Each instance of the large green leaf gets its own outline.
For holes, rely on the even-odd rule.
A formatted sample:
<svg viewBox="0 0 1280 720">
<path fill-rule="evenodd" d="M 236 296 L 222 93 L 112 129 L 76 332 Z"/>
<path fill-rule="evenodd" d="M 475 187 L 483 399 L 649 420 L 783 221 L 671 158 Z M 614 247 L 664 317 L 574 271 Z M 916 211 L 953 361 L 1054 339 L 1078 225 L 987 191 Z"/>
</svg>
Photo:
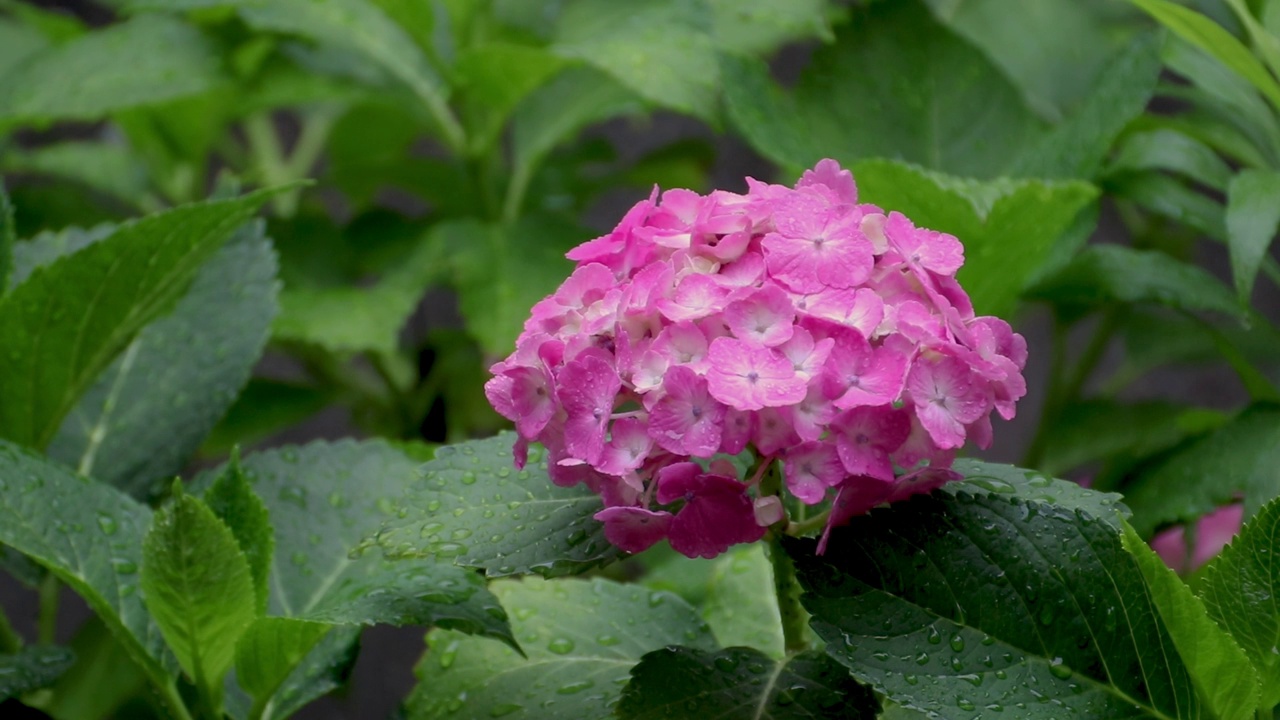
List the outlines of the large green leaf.
<svg viewBox="0 0 1280 720">
<path fill-rule="evenodd" d="M 277 190 L 265 190 L 236 199 L 194 203 L 122 225 L 109 237 L 34 271 L 28 279 L 0 300 L 0 343 L 10 350 L 0 354 L 0 376 L 7 380 L 0 388 L 0 436 L 41 449 L 51 441 L 65 416 L 119 353 L 126 349 L 136 333 L 174 303 L 205 260 Z"/>
<path fill-rule="evenodd" d="M 225 674 L 232 667 L 236 642 L 256 616 L 254 589 L 249 566 L 234 535 L 202 501 L 180 491 L 171 503 L 158 511 L 143 544 L 143 562 L 140 575 L 140 587 L 147 607 L 186 674 L 206 693 L 220 692 Z"/>
<path fill-rule="evenodd" d="M 900 211 L 920 226 L 954 234 L 965 246 L 965 263 L 957 276 L 968 292 L 979 314 L 1010 315 L 1024 286 L 1050 256 L 1058 240 L 1077 217 L 1099 194 L 1095 187 L 1078 181 L 1058 182 L 1004 179 L 986 182 L 954 178 L 907 165 L 878 159 L 857 163 L 853 169 L 862 199 L 876 203 L 887 210 Z"/>
<path fill-rule="evenodd" d="M 437 625 L 511 641 L 506 616 L 477 573 L 425 560 L 388 561 L 375 552 L 353 556 L 352 551 L 384 522 L 395 518 L 393 502 L 416 475 L 418 464 L 383 441 L 329 443 L 318 442 L 299 448 L 291 447 L 250 455 L 241 462 L 243 473 L 268 510 L 275 535 L 275 552 L 269 576 L 271 592 L 268 614 L 338 625 L 405 624 Z"/>
<path fill-rule="evenodd" d="M 631 671 L 632 679 L 623 691 L 616 715 L 626 720 L 655 720 L 674 717 L 749 718 L 756 720 L 869 720 L 878 716 L 879 704 L 871 691 L 854 680 L 843 666 L 824 653 L 812 651 L 782 659 L 772 658 L 750 647 L 735 647 L 716 652 L 673 646 L 647 653 Z"/>
<path fill-rule="evenodd" d="M 815 136 L 812 124 L 802 117 L 795 98 L 781 89 L 773 80 L 768 64 L 762 59 L 723 54 L 720 59 L 727 116 L 739 133 L 753 148 L 795 176 L 832 152 L 821 138 Z"/>
<path fill-rule="evenodd" d="M 1237 74 L 1250 82 L 1280 110 L 1280 85 L 1248 48 L 1222 26 L 1196 11 L 1165 0 L 1130 0 L 1181 38 L 1213 56 Z"/>
<path fill-rule="evenodd" d="M 824 556 L 815 556 L 813 541 L 798 541 L 792 547 L 813 629 L 827 642 L 827 652 L 896 704 L 950 718 L 978 718 L 1006 709 L 1018 717 L 1044 709 L 1090 719 L 1198 717 L 1201 710 L 1192 682 L 1158 614 L 1139 567 L 1122 546 L 1118 529 L 1089 513 L 996 494 L 977 496 L 963 493 L 918 497 L 857 519 L 832 534 Z"/>
<path fill-rule="evenodd" d="M 27 692 L 45 687 L 51 684 L 74 663 L 75 657 L 70 650 L 60 647 L 29 646 L 13 654 L 0 654 L 0 702 Z"/>
<path fill-rule="evenodd" d="M 565 252 L 588 237 L 588 233 L 569 223 L 547 216 L 525 215 L 512 227 L 488 226 L 469 220 L 442 224 L 435 227 L 433 239 L 451 259 L 452 280 L 459 296 L 459 308 L 470 330 L 485 351 L 495 356 L 503 356 L 512 351 L 532 305 L 554 291 L 572 270 L 572 263 L 564 258 Z"/>
<path fill-rule="evenodd" d="M 1157 303 L 1185 311 L 1213 311 L 1238 318 L 1244 317 L 1234 294 L 1219 280 L 1203 269 L 1154 250 L 1139 250 L 1117 245 L 1094 245 L 1084 250 L 1068 265 L 1050 276 L 1043 279 L 1028 291 L 1029 298 L 1046 300 L 1067 308 L 1090 308 L 1111 303 Z"/>
<path fill-rule="evenodd" d="M 1280 172 L 1245 169 L 1232 179 L 1227 190 L 1226 226 L 1233 276 L 1240 301 L 1245 304 L 1249 302 L 1258 270 L 1263 261 L 1280 224 Z"/>
<path fill-rule="evenodd" d="M 1091 91 L 1094 82 L 1105 79 L 1099 73 L 1109 54 L 1129 39 L 1101 10 L 1107 0 L 1045 0 L 1019 5 L 1015 11 L 1000 0 L 925 0 L 927 4 L 941 22 L 982 50 L 1018 86 L 1030 107 L 1047 120 L 1057 121 Z"/>
<path fill-rule="evenodd" d="M 8 17 L 1 17 L 0 22 L 0 79 L 11 69 L 21 64 L 23 60 L 49 45 L 49 41 L 38 32 L 33 32 L 31 28 Z"/>
<path fill-rule="evenodd" d="M 787 43 L 816 37 L 828 41 L 833 39 L 827 3 L 823 0 L 792 0 L 783 4 L 772 0 L 708 0 L 713 12 L 714 41 L 718 47 L 731 52 L 755 55 L 765 55 Z"/>
<path fill-rule="evenodd" d="M 1013 175 L 1048 178 L 1093 178 L 1112 147 L 1115 140 L 1130 121 L 1142 114 L 1155 89 L 1161 69 L 1159 50 L 1162 38 L 1154 34 L 1147 34 L 1136 39 L 1118 51 L 1101 70 L 1091 91 L 1075 111 L 1023 152 L 1011 170 Z"/>
<path fill-rule="evenodd" d="M 1142 470 L 1126 491 L 1126 501 L 1134 511 L 1133 526 L 1144 537 L 1149 537 L 1159 527 L 1169 524 L 1191 521 L 1221 505 L 1232 502 L 1243 493 L 1246 517 L 1250 516 L 1273 498 L 1280 496 L 1280 479 L 1274 471 L 1280 461 L 1280 407 L 1259 404 L 1250 408 L 1212 433 L 1180 449 L 1155 466 Z"/>
<path fill-rule="evenodd" d="M 357 657 L 361 628 L 352 626 L 338 626 L 329 631 L 291 672 L 275 692 L 266 717 L 272 720 L 283 720 L 294 716 L 296 712 L 316 698 L 341 688 L 346 685 Z"/>
<path fill-rule="evenodd" d="M 643 655 L 669 645 L 684 645 L 703 650 L 715 650 L 714 640 L 695 610 L 674 595 L 598 579 L 545 581 L 538 578 L 493 583 L 493 590 L 513 615 L 513 627 L 527 658 L 492 640 L 466 637 L 439 629 L 428 634 L 428 651 L 416 669 L 420 683 L 406 704 L 408 720 L 459 717 L 473 718 L 506 717 L 514 720 L 556 717 L 589 719 L 610 717 L 631 668 Z"/>
<path fill-rule="evenodd" d="M 526 468 L 514 470 L 511 448 L 516 436 L 508 432 L 492 438 L 438 448 L 435 459 L 422 467 L 420 479 L 413 483 L 375 539 L 390 556 L 400 558 L 423 557 L 451 558 L 459 565 L 482 568 L 491 576 L 533 573 L 550 574 L 579 571 L 615 560 L 621 553 L 604 538 L 603 525 L 591 517 L 603 508 L 601 498 L 582 485 L 569 488 L 556 486 L 548 477 L 544 450 L 531 446 Z"/>
<path fill-rule="evenodd" d="M 1258 706 L 1260 688 L 1258 674 L 1237 642 L 1211 619 L 1204 604 L 1191 590 L 1131 528 L 1126 527 L 1122 540 L 1125 547 L 1135 558 L 1151 590 L 1153 600 L 1207 708 L 1220 720 L 1250 720 Z"/>
<path fill-rule="evenodd" d="M 465 100 L 472 130 L 469 150 L 478 155 L 488 152 L 499 138 L 511 113 L 522 100 L 561 71 L 569 62 L 541 48 L 507 43 L 485 43 L 466 48 L 459 56 L 454 67 L 460 91 Z"/>
<path fill-rule="evenodd" d="M 778 661 L 785 656 L 784 640 L 772 569 L 763 544 L 754 543 L 733 548 L 714 561 L 714 567 L 702 607 L 702 616 L 707 622 L 720 645 L 724 647 L 741 646 L 751 647 Z"/>
<path fill-rule="evenodd" d="M 1262 708 L 1271 708 L 1280 702 L 1280 657 L 1275 650 L 1280 640 L 1280 501 L 1271 501 L 1247 524 L 1237 538 L 1205 568 L 1200 593 L 1210 616 L 1238 642 L 1256 669 L 1261 683 Z"/>
<path fill-rule="evenodd" d="M 257 613 L 266 611 L 269 595 L 269 575 L 274 556 L 274 533 L 267 508 L 260 498 L 254 493 L 240 465 L 237 453 L 233 455 L 231 465 L 224 470 L 204 493 L 204 500 L 210 509 L 230 530 L 245 557 L 254 586 Z"/>
<path fill-rule="evenodd" d="M 952 469 L 964 476 L 960 482 L 947 483 L 940 488 L 942 493 L 1017 498 L 1022 501 L 1043 503 L 1071 511 L 1081 511 L 1119 531 L 1130 514 L 1120 494 L 1090 490 L 1077 483 L 1048 476 L 1038 471 L 966 458 L 955 461 Z"/>
<path fill-rule="evenodd" d="M 0 81 L 0 123 L 60 120 L 95 120 L 115 110 L 158 103 L 203 92 L 218 82 L 218 68 L 213 46 L 194 28 L 169 17 L 142 16 L 30 55 Z"/>
<path fill-rule="evenodd" d="M 276 259 L 259 223 L 246 226 L 198 270 L 186 294 L 177 303 L 171 313 L 145 327 L 129 347 L 101 375 L 69 413 L 49 447 L 49 456 L 138 496 L 147 493 L 158 482 L 177 474 L 241 392 L 263 350 L 276 306 Z"/>
<path fill-rule="evenodd" d="M 138 569 L 141 564 L 143 538 L 151 522 L 151 510 L 112 487 L 83 478 L 19 446 L 0 440 L 0 542 L 33 558 L 76 591 L 107 625 L 130 657 L 144 669 L 153 682 L 166 683 L 178 667 L 157 626 L 144 605 L 138 586 Z"/>
<path fill-rule="evenodd" d="M 852 21 L 837 37 L 835 43 L 819 50 L 802 75 L 794 97 L 799 116 L 795 131 L 811 133 L 825 154 L 847 163 L 866 157 L 890 157 L 961 176 L 992 177 L 1007 169 L 1025 144 L 1039 133 L 1038 123 L 1023 104 L 1018 92 L 982 54 L 940 26 L 917 0 L 876 4 L 855 13 Z"/>
<path fill-rule="evenodd" d="M 0 179 L 0 296 L 9 288 L 10 275 L 13 267 L 13 253 L 16 240 L 13 209 L 2 179 Z"/>
<path fill-rule="evenodd" d="M 552 51 L 568 58 L 579 59 L 604 71 L 654 104 L 708 119 L 714 116 L 719 76 L 713 39 L 711 10 L 706 0 L 634 0 L 625 4 L 607 0 L 580 0 L 566 6 L 560 18 Z"/>
</svg>

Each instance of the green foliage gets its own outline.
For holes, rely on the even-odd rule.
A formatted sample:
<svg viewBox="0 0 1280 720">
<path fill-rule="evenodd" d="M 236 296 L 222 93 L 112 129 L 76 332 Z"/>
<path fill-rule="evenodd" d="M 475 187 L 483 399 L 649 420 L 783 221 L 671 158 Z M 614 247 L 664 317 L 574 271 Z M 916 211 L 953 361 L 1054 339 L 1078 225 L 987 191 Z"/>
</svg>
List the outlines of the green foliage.
<svg viewBox="0 0 1280 720">
<path fill-rule="evenodd" d="M 274 535 L 267 507 L 253 491 L 240 465 L 238 455 L 233 455 L 231 463 L 217 478 L 204 494 L 204 502 L 231 532 L 246 560 L 255 593 L 257 613 L 261 614 L 266 609 L 269 595 L 269 574 L 274 552 Z"/>
<path fill-rule="evenodd" d="M 436 629 L 427 636 L 428 650 L 415 671 L 421 683 L 406 703 L 406 716 L 411 720 L 456 716 L 479 717 L 541 718 L 551 712 L 564 717 L 607 717 L 629 677 L 628 672 L 645 654 L 670 645 L 683 645 L 706 651 L 716 650 L 711 634 L 694 609 L 673 595 L 600 580 L 543 580 L 528 577 L 522 581 L 497 581 L 492 589 L 512 614 L 513 633 L 520 641 L 524 656 L 498 643 Z"/>
<path fill-rule="evenodd" d="M 553 484 L 547 474 L 542 448 L 530 447 L 525 469 L 514 469 L 511 447 L 516 435 L 504 432 L 496 437 L 439 448 L 433 461 L 427 463 L 376 536 L 376 542 L 392 558 L 422 557 L 448 559 L 461 566 L 483 568 L 490 577 L 535 572 L 546 576 L 579 571 L 617 559 L 620 552 L 603 537 L 603 524 L 591 517 L 603 508 L 600 497 L 581 485 L 566 489 Z"/>
<path fill-rule="evenodd" d="M 857 164 L 854 169 L 861 196 L 887 209 L 902 212 L 919 226 L 944 231 L 963 239 L 965 247 L 965 264 L 956 277 L 968 291 L 977 313 L 1008 316 L 1027 281 L 1043 266 L 1059 239 L 1079 213 L 1097 197 L 1097 190 L 1086 183 L 1019 180 L 976 181 L 953 178 L 907 165 L 883 161 L 868 161 Z"/>
<path fill-rule="evenodd" d="M 293 671 L 331 628 L 324 624 L 282 617 L 261 617 L 254 621 L 243 634 L 235 649 L 235 670 L 238 684 L 258 702 L 264 702 L 272 696 Z"/>
<path fill-rule="evenodd" d="M 705 599 L 702 603 L 702 614 L 721 647 L 744 646 L 754 648 L 773 660 L 780 660 L 785 656 L 784 644 L 777 599 L 774 589 L 772 569 L 762 544 L 734 548 L 715 560 Z"/>
<path fill-rule="evenodd" d="M 1126 527 L 1122 540 L 1125 547 L 1134 557 L 1152 591 L 1152 598 L 1206 706 L 1215 716 L 1224 720 L 1249 720 L 1259 705 L 1259 677 L 1237 641 L 1211 619 L 1204 603 L 1131 528 Z"/>
<path fill-rule="evenodd" d="M 1087 717 L 1195 717 L 1201 710 L 1193 685 L 1162 620 L 1153 612 L 1151 594 L 1135 561 L 1123 548 L 1118 530 L 1083 510 L 1072 510 L 1005 495 L 974 496 L 962 493 L 917 498 L 855 520 L 846 528 L 833 533 L 825 555 L 815 557 L 811 540 L 795 544 L 793 549 L 814 631 L 828 643 L 827 650 L 859 679 L 901 706 L 958 718 L 994 712 L 995 706 L 1017 712 L 1050 703 L 1064 712 Z"/>
<path fill-rule="evenodd" d="M 676 646 L 648 653 L 632 670 L 632 679 L 625 689 L 617 710 L 618 717 L 630 720 L 654 720 L 673 716 L 750 717 L 765 720 L 833 719 L 848 720 L 877 717 L 879 705 L 873 693 L 853 680 L 840 664 L 827 655 L 812 651 L 782 659 L 771 658 L 751 648 L 735 647 L 715 653 Z"/>
<path fill-rule="evenodd" d="M 0 353 L 0 376 L 13 380 L 0 387 L 0 436 L 37 448 L 48 446 L 62 421 L 81 396 L 148 322 L 170 307 L 206 259 L 277 190 L 250 193 L 239 199 L 197 203 L 154 215 L 121 226 L 108 237 L 31 273 L 29 278 L 0 299 L 0 339 L 6 347 L 30 350 Z M 79 289 L 74 294 L 62 291 L 68 286 Z"/>
<path fill-rule="evenodd" d="M 0 180 L 0 296 L 8 289 L 13 262 L 13 252 L 16 239 L 12 206 L 2 180 Z"/>
<path fill-rule="evenodd" d="M 948 483 L 939 489 L 942 493 L 971 495 L 992 498 L 1014 498 L 1051 505 L 1064 511 L 1082 512 L 1094 519 L 1119 530 L 1130 513 L 1118 494 L 1093 491 L 1073 482 L 1051 477 L 1042 473 L 1013 466 L 970 459 L 959 459 L 953 465 L 953 469 L 964 477 L 959 483 Z"/>
<path fill-rule="evenodd" d="M 0 654 L 0 702 L 27 692 L 45 687 L 53 683 L 75 660 L 74 654 L 66 648 L 31 646 L 12 654 Z"/>
<path fill-rule="evenodd" d="M 1280 209 L 1274 200 L 1280 196 L 1280 173 L 1252 170 L 1244 170 L 1232 179 L 1227 190 L 1227 204 L 1226 219 L 1228 243 L 1235 286 L 1242 304 L 1248 304 L 1257 274 L 1280 224 Z"/>
</svg>

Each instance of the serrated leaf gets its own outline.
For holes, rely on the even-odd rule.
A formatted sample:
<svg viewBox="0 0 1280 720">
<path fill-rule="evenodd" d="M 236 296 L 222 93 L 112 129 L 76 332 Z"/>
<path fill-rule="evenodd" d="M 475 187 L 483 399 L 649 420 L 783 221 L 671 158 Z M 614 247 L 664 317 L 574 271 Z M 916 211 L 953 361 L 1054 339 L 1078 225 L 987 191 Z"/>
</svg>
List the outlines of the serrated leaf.
<svg viewBox="0 0 1280 720">
<path fill-rule="evenodd" d="M 1153 600 L 1207 708 L 1220 720 L 1250 720 L 1258 706 L 1260 689 L 1258 675 L 1238 643 L 1211 619 L 1204 604 L 1191 590 L 1137 534 L 1126 525 L 1122 539 L 1125 548 L 1136 560 L 1150 588 Z"/>
<path fill-rule="evenodd" d="M 721 647 L 744 646 L 754 648 L 773 659 L 780 660 L 785 656 L 784 639 L 771 566 L 761 542 L 748 545 L 735 547 L 715 560 L 705 599 L 702 604 L 702 614 Z"/>
<path fill-rule="evenodd" d="M 1226 227 L 1234 282 L 1241 303 L 1247 305 L 1250 299 L 1257 273 L 1276 234 L 1280 219 L 1280 173 L 1246 169 L 1231 179 L 1227 192 Z"/>
<path fill-rule="evenodd" d="M 266 344 L 270 322 L 276 311 L 276 257 L 259 223 L 243 227 L 197 271 L 192 283 L 170 313 L 146 326 L 120 357 L 105 370 L 66 417 L 50 445 L 49 456 L 140 497 L 180 471 L 243 389 Z"/>
<path fill-rule="evenodd" d="M 0 654 L 0 702 L 50 685 L 75 662 L 75 655 L 68 648 L 44 646 L 28 646 L 13 654 Z"/>
<path fill-rule="evenodd" d="M 1077 110 L 1026 149 L 1011 168 L 1011 175 L 1048 178 L 1094 178 L 1114 142 L 1129 122 L 1142 113 L 1154 92 L 1161 69 L 1159 51 L 1161 44 L 1160 36 L 1149 33 L 1139 37 L 1116 52 L 1098 74 L 1094 87 Z"/>
<path fill-rule="evenodd" d="M 919 226 L 954 234 L 965 245 L 965 263 L 957 276 L 968 292 L 978 314 L 1009 315 L 1024 286 L 1051 255 L 1057 241 L 1072 224 L 1077 215 L 1095 200 L 1099 192 L 1093 186 L 1077 181 L 1059 182 L 1005 179 L 985 182 L 951 177 L 907 165 L 878 159 L 858 163 L 852 168 L 862 198 L 888 210 L 901 212 Z"/>
<path fill-rule="evenodd" d="M 270 588 L 268 583 L 270 567 L 274 556 L 274 533 L 267 508 L 263 502 L 253 491 L 241 467 L 237 456 L 233 456 L 231 464 L 221 472 L 204 494 L 204 500 L 208 507 L 230 530 L 245 557 L 253 583 L 258 614 L 264 612 L 267 606 Z"/>
<path fill-rule="evenodd" d="M 219 80 L 216 55 L 210 43 L 194 28 L 175 19 L 158 15 L 146 15 L 88 34 L 64 44 L 52 46 L 27 57 L 23 63 L 11 71 L 0 85 L 0 123 L 60 120 L 96 120 L 113 111 L 194 95 L 208 90 Z"/>
<path fill-rule="evenodd" d="M 1084 249 L 1070 264 L 1039 282 L 1027 292 L 1029 298 L 1046 300 L 1063 306 L 1090 308 L 1111 303 L 1157 303 L 1185 311 L 1212 311 L 1241 319 L 1243 315 L 1233 293 L 1219 280 L 1200 267 L 1177 260 L 1166 254 L 1152 250 L 1139 250 L 1116 245 L 1095 245 Z"/>
<path fill-rule="evenodd" d="M 1091 490 L 1076 483 L 1052 477 L 1038 471 L 1025 469 L 1014 466 L 964 458 L 956 461 L 951 468 L 964 476 L 962 481 L 944 484 L 940 490 L 945 493 L 1016 498 L 1022 501 L 1041 502 L 1072 511 L 1079 510 L 1119 530 L 1130 513 L 1119 494 Z"/>
<path fill-rule="evenodd" d="M 86 247 L 109 237 L 118 229 L 118 225 L 113 223 L 104 223 L 88 228 L 70 226 L 54 231 L 42 231 L 27 241 L 17 243 L 13 249 L 13 264 L 11 282 L 14 287 L 23 283 L 37 268 L 49 265 L 62 257 L 73 254 Z"/>
<path fill-rule="evenodd" d="M 124 351 L 138 331 L 167 309 L 179 297 L 203 262 L 270 197 L 279 189 L 259 191 L 234 200 L 209 201 L 187 205 L 124 224 L 109 237 L 34 271 L 28 279 L 0 300 L 0 343 L 8 350 L 0 353 L 0 376 L 7 380 L 0 388 L 0 436 L 40 449 L 50 443 L 64 418 L 119 353 Z"/>
<path fill-rule="evenodd" d="M 332 627 L 325 624 L 280 617 L 260 617 L 252 623 L 236 645 L 235 654 L 236 678 L 241 687 L 255 699 L 264 700 L 271 697 L 293 671 Z"/>
<path fill-rule="evenodd" d="M 397 510 L 377 534 L 375 541 L 392 558 L 432 557 L 450 559 L 458 565 L 483 568 L 489 576 L 535 573 L 550 575 L 581 571 L 617 559 L 621 553 L 603 537 L 603 524 L 591 517 L 604 507 L 598 495 L 581 485 L 568 488 L 556 486 L 547 475 L 545 453 L 540 447 L 530 447 L 526 468 L 514 470 L 511 448 L 516 436 L 508 431 L 495 437 L 438 448 L 435 460 L 421 467 L 420 476 L 397 503 Z"/>
<path fill-rule="evenodd" d="M 382 441 L 317 443 L 248 455 L 241 463 L 245 477 L 266 506 L 275 534 L 275 550 L 268 581 L 271 591 L 268 614 L 336 625 L 437 625 L 512 642 L 505 615 L 477 573 L 425 560 L 390 562 L 374 551 L 352 557 L 352 551 L 385 521 L 394 517 L 393 501 L 416 476 L 417 463 Z"/>
<path fill-rule="evenodd" d="M 1250 517 L 1265 504 L 1280 495 L 1280 480 L 1274 471 L 1280 461 L 1280 408 L 1259 403 L 1247 409 L 1234 419 L 1214 431 L 1171 454 L 1157 465 L 1145 469 L 1132 480 L 1126 492 L 1126 502 L 1134 511 L 1133 526 L 1142 537 L 1149 537 L 1163 525 L 1191 521 L 1221 505 L 1233 502 L 1243 494 L 1246 518 Z"/>
<path fill-rule="evenodd" d="M 187 676 L 199 687 L 210 693 L 220 691 L 225 674 L 232 666 L 236 642 L 256 616 L 254 590 L 249 566 L 234 535 L 203 502 L 193 496 L 179 493 L 170 504 L 158 511 L 144 540 L 140 584 L 146 605 Z"/>
<path fill-rule="evenodd" d="M 150 509 L 112 487 L 73 475 L 70 471 L 8 441 L 0 440 L 0 542 L 34 559 L 78 593 L 110 629 L 130 657 L 142 667 L 153 682 L 167 683 L 178 667 L 138 590 L 138 569 L 141 564 L 143 538 L 152 520 Z"/>
<path fill-rule="evenodd" d="M 1153 602 L 1140 570 L 1121 544 L 1119 530 L 1085 512 L 994 494 L 979 496 L 963 493 L 920 496 L 859 518 L 832 533 L 824 556 L 814 556 L 814 541 L 794 542 L 791 551 L 806 593 L 802 599 L 816 633 L 827 642 L 827 652 L 849 668 L 854 676 L 903 706 L 956 719 L 986 717 L 996 706 L 1017 713 L 1051 703 L 1055 712 L 1088 718 L 1197 717 L 1202 710 L 1190 679 Z"/>
<path fill-rule="evenodd" d="M 812 651 L 778 660 L 749 647 L 735 647 L 716 652 L 672 646 L 646 654 L 631 671 L 632 679 L 623 691 L 616 715 L 625 720 L 655 720 L 674 717 L 751 718 L 755 720 L 856 720 L 877 718 L 880 707 L 873 693 L 853 679 L 845 668 L 824 653 Z"/>
<path fill-rule="evenodd" d="M 551 50 L 563 57 L 581 60 L 609 74 L 644 98 L 655 104 L 706 119 L 713 118 L 719 78 L 712 32 L 712 13 L 707 3 L 700 0 L 636 0 L 623 4 L 607 0 L 581 0 L 565 7 L 560 17 Z"/>
<path fill-rule="evenodd" d="M 1280 501 L 1272 500 L 1248 521 L 1235 540 L 1204 568 L 1199 591 L 1211 618 L 1235 639 L 1253 664 L 1261 681 L 1261 707 L 1272 708 L 1280 701 L 1280 655 L 1275 651 L 1280 642 L 1280 542 Z"/>
<path fill-rule="evenodd" d="M 512 227 L 485 225 L 469 220 L 440 224 L 433 230 L 433 240 L 451 259 L 452 281 L 459 296 L 459 307 L 469 330 L 484 350 L 496 357 L 511 351 L 528 315 L 528 308 L 554 291 L 572 270 L 572 264 L 563 257 L 565 252 L 585 239 L 588 233 L 569 223 L 548 216 L 525 215 Z"/>
<path fill-rule="evenodd" d="M 611 717 L 611 708 L 629 677 L 627 672 L 644 654 L 668 645 L 681 644 L 704 650 L 716 649 L 710 632 L 694 610 L 676 596 L 599 579 L 550 581 L 527 577 L 521 581 L 496 581 L 491 588 L 513 615 L 513 630 L 528 657 L 522 657 L 510 648 L 490 640 L 465 637 L 449 631 L 435 630 L 428 635 L 428 651 L 415 670 L 420 683 L 405 705 L 408 720 L 454 717 L 506 717 L 512 720 L 533 720 L 550 716 L 587 719 Z"/>
<path fill-rule="evenodd" d="M 1280 109 L 1280 86 L 1251 51 L 1222 26 L 1196 11 L 1165 0 L 1129 0 L 1184 40 L 1212 55 L 1234 72 L 1247 80 Z"/>
</svg>

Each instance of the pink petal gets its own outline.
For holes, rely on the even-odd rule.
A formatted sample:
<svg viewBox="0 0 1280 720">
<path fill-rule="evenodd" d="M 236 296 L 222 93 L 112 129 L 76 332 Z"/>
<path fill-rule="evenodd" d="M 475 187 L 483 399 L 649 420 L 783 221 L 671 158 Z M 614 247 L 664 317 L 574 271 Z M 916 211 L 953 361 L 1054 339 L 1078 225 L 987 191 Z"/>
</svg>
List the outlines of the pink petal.
<svg viewBox="0 0 1280 720">
<path fill-rule="evenodd" d="M 837 485 L 846 478 L 847 474 L 835 446 L 825 442 L 807 442 L 793 447 L 787 452 L 784 462 L 787 486 L 791 493 L 807 504 L 815 504 L 823 500 L 829 487 Z"/>
<path fill-rule="evenodd" d="M 668 535 L 673 518 L 672 514 L 662 511 L 652 511 L 638 507 L 611 507 L 597 513 L 592 517 L 604 523 L 604 535 L 613 545 L 629 553 L 638 553 L 647 549 Z"/>
</svg>

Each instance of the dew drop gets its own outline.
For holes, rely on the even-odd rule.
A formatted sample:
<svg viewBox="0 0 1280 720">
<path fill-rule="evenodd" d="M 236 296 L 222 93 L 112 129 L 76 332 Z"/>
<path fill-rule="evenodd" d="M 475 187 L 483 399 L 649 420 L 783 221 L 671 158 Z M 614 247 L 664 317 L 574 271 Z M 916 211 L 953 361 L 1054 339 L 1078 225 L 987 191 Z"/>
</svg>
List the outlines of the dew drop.
<svg viewBox="0 0 1280 720">
<path fill-rule="evenodd" d="M 555 638 L 548 643 L 548 650 L 553 653 L 560 655 L 565 655 L 573 651 L 575 647 L 574 642 L 567 638 Z"/>
</svg>

